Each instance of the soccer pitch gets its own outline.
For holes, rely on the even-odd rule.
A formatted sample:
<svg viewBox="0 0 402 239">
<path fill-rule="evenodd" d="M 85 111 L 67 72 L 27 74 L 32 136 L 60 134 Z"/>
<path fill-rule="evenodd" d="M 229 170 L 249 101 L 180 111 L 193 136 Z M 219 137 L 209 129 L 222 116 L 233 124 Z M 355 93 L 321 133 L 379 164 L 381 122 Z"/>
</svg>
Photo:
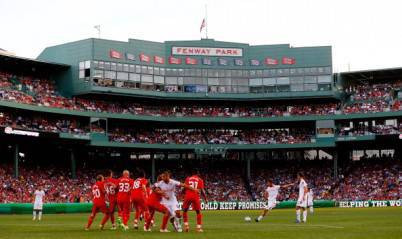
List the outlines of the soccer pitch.
<svg viewBox="0 0 402 239">
<path fill-rule="evenodd" d="M 152 232 L 143 232 L 142 230 L 114 231 L 109 230 L 110 224 L 108 223 L 105 231 L 100 231 L 97 227 L 101 218 L 101 214 L 99 214 L 90 231 L 83 231 L 89 214 L 60 214 L 44 215 L 44 219 L 40 222 L 33 222 L 30 215 L 0 215 L 0 239 L 13 238 L 55 238 L 59 239 L 70 238 L 78 239 L 83 238 L 178 238 L 212 238 L 227 239 L 245 238 L 249 239 L 260 238 L 337 238 L 353 239 L 362 238 L 402 238 L 402 208 L 370 208 L 352 209 L 330 208 L 317 208 L 313 215 L 309 215 L 307 224 L 294 224 L 295 214 L 294 210 L 287 209 L 275 210 L 261 222 L 244 222 L 244 216 L 250 216 L 254 219 L 258 215 L 259 211 L 204 211 L 204 233 L 194 233 L 194 213 L 190 213 L 192 229 L 190 233 L 159 233 L 160 218 L 157 217 L 157 225 Z"/>
</svg>

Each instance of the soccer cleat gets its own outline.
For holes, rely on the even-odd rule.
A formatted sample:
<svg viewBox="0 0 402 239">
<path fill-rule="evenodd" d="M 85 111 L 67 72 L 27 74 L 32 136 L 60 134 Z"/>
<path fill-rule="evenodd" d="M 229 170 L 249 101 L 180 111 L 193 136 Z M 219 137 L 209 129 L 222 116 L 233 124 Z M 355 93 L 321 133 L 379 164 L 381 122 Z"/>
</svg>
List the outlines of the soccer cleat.
<svg viewBox="0 0 402 239">
<path fill-rule="evenodd" d="M 199 233 L 202 233 L 203 231 L 203 229 L 202 228 L 198 228 L 195 230 Z"/>
<path fill-rule="evenodd" d="M 104 225 L 99 225 L 99 229 L 102 230 L 104 230 Z"/>
<path fill-rule="evenodd" d="M 257 217 L 256 219 L 255 217 L 255 222 L 260 222 Z"/>
<path fill-rule="evenodd" d="M 116 228 L 117 230 L 116 225 L 111 225 L 113 226 L 109 229 L 112 230 L 116 230 Z"/>
<path fill-rule="evenodd" d="M 300 222 L 301 224 L 300 220 L 296 220 L 295 223 L 299 224 Z"/>
<path fill-rule="evenodd" d="M 169 232 L 171 232 L 169 230 L 165 229 L 160 229 L 160 232 L 164 233 Z"/>
<path fill-rule="evenodd" d="M 191 231 L 190 230 L 190 229 L 188 225 L 185 225 L 184 227 L 184 231 L 187 232 Z"/>
<path fill-rule="evenodd" d="M 134 225 L 134 229 L 138 230 L 138 224 L 135 223 Z"/>
<path fill-rule="evenodd" d="M 121 219 L 119 216 L 117 219 L 117 224 L 119 228 L 123 229 L 124 228 L 124 224 L 123 224 Z"/>
<path fill-rule="evenodd" d="M 84 228 L 85 231 L 89 231 L 89 228 L 87 227 Z"/>
</svg>

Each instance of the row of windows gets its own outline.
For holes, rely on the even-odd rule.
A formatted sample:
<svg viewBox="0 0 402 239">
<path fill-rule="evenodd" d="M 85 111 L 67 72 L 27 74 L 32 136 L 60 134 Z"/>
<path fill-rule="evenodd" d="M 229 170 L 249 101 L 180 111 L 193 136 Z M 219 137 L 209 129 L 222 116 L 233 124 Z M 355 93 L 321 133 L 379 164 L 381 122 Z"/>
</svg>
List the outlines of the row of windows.
<svg viewBox="0 0 402 239">
<path fill-rule="evenodd" d="M 92 78 L 106 79 L 126 81 L 141 82 L 169 85 L 198 84 L 196 85 L 248 85 L 252 86 L 269 85 L 303 84 L 331 83 L 332 79 L 331 75 L 307 76 L 282 77 L 260 78 L 253 78 L 249 79 L 245 78 L 220 78 L 210 77 L 206 78 L 198 77 L 178 77 L 154 75 L 122 72 L 94 70 Z M 80 70 L 80 78 L 87 77 L 85 70 Z"/>
<path fill-rule="evenodd" d="M 98 86 L 124 88 L 139 89 L 153 91 L 178 92 L 205 93 L 266 93 L 285 92 L 310 91 L 326 91 L 331 90 L 331 84 L 311 84 L 289 85 L 257 86 L 240 86 L 242 85 L 234 86 L 216 86 L 198 85 L 194 84 L 184 85 L 161 85 L 144 82 L 126 82 L 114 80 L 106 79 L 93 79 L 93 84 Z"/>
<path fill-rule="evenodd" d="M 331 67 L 316 67 L 300 68 L 278 69 L 252 70 L 245 70 L 213 69 L 199 68 L 195 69 L 191 68 L 183 69 L 176 69 L 159 67 L 139 65 L 123 64 L 111 62 L 93 61 L 92 64 L 92 69 L 96 69 L 108 71 L 126 72 L 167 76 L 185 76 L 208 77 L 266 77 L 302 75 L 325 75 L 332 74 Z M 80 70 L 88 69 L 91 68 L 91 61 L 79 62 Z"/>
</svg>

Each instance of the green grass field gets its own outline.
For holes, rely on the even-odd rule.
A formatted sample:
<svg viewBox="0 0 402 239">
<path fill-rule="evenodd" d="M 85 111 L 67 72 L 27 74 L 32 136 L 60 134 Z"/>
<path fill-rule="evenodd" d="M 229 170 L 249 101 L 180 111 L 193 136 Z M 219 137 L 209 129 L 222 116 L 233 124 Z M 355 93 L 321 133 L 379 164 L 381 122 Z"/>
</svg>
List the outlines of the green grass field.
<svg viewBox="0 0 402 239">
<path fill-rule="evenodd" d="M 154 228 L 153 232 L 146 232 L 131 229 L 127 232 L 106 230 L 100 232 L 98 225 L 101 218 L 99 214 L 90 232 L 83 230 L 88 214 L 61 214 L 45 215 L 41 222 L 31 222 L 31 215 L 0 215 L 0 238 L 25 238 L 55 238 L 59 239 L 70 238 L 78 239 L 83 238 L 116 238 L 120 239 L 125 238 L 210 238 L 229 239 L 246 238 L 250 239 L 259 238 L 295 238 L 299 239 L 308 238 L 345 238 L 349 239 L 368 238 L 402 238 L 402 208 L 376 208 L 354 209 L 327 208 L 325 209 L 316 209 L 314 215 L 309 215 L 307 224 L 294 224 L 295 215 L 294 210 L 284 209 L 274 211 L 260 223 L 243 221 L 245 216 L 255 217 L 259 211 L 214 211 L 204 212 L 204 234 L 194 232 L 186 233 L 159 233 L 159 227 Z M 194 219 L 194 214 L 190 212 L 190 218 Z M 160 222 L 157 217 L 158 227 Z"/>
</svg>

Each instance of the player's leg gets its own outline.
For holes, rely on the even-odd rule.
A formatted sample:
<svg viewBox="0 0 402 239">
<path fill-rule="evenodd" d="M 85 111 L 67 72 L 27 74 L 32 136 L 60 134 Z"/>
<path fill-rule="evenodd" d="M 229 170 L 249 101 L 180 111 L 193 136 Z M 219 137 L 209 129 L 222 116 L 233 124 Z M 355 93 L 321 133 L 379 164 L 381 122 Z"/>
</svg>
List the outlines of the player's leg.
<svg viewBox="0 0 402 239">
<path fill-rule="evenodd" d="M 124 227 L 123 226 L 122 221 L 123 216 L 124 204 L 121 200 L 120 200 L 117 201 L 118 214 L 117 223 L 120 228 Z"/>
<path fill-rule="evenodd" d="M 152 226 L 153 222 L 152 223 L 153 217 L 155 210 L 153 206 L 148 204 L 147 207 L 147 208 L 149 212 L 149 214 L 148 218 L 145 219 L 144 231 L 150 231 L 150 227 Z"/>
<path fill-rule="evenodd" d="M 307 219 L 307 208 L 305 207 L 302 208 L 303 212 L 303 222 L 306 223 Z"/>
<path fill-rule="evenodd" d="M 170 232 L 167 229 L 167 224 L 169 219 L 171 215 L 171 214 L 168 209 L 163 205 L 159 203 L 154 205 L 153 206 L 155 210 L 160 212 L 164 214 L 163 216 L 162 223 L 160 228 L 160 232 Z"/>
<path fill-rule="evenodd" d="M 196 214 L 197 228 L 197 232 L 203 232 L 202 225 L 202 218 L 201 207 L 201 203 L 199 199 L 197 199 L 193 201 L 192 205 L 194 210 L 195 210 Z"/>
<path fill-rule="evenodd" d="M 276 207 L 276 201 L 272 201 L 272 199 L 270 202 L 269 200 L 267 205 L 262 212 L 255 220 L 257 222 L 261 221 L 272 209 Z"/>
<path fill-rule="evenodd" d="M 296 206 L 296 223 L 300 223 L 301 222 L 300 217 L 301 211 L 300 213 L 301 209 L 300 206 Z"/>
<path fill-rule="evenodd" d="M 310 205 L 309 208 L 311 214 L 315 213 L 314 212 L 314 210 L 313 205 Z"/>
<path fill-rule="evenodd" d="M 90 228 L 92 224 L 94 219 L 95 219 L 98 209 L 97 205 L 93 205 L 91 214 L 90 215 L 88 219 L 87 225 L 85 229 L 85 230 L 89 230 L 89 228 Z"/>
<path fill-rule="evenodd" d="M 133 225 L 135 229 L 138 229 L 138 221 L 141 214 L 141 211 L 139 206 L 139 202 L 136 200 L 134 200 L 132 204 L 132 205 L 135 210 L 135 216 Z"/>
<path fill-rule="evenodd" d="M 33 216 L 32 220 L 35 221 L 36 219 L 37 210 L 35 209 L 33 209 Z"/>
<path fill-rule="evenodd" d="M 147 205 L 145 204 L 145 200 L 144 202 L 143 200 L 142 205 L 140 205 L 140 209 L 142 213 L 144 222 L 144 229 L 145 227 L 145 222 L 147 222 L 149 217 L 150 217 L 149 211 Z"/>
<path fill-rule="evenodd" d="M 259 222 L 268 214 L 269 210 L 267 206 L 266 208 L 264 208 L 260 215 L 254 220 L 257 222 Z"/>
<path fill-rule="evenodd" d="M 192 203 L 188 200 L 190 199 L 185 198 L 182 206 L 183 214 L 183 223 L 184 221 L 185 232 L 189 232 L 188 214 L 188 212 L 189 208 L 191 204 Z"/>
<path fill-rule="evenodd" d="M 116 201 L 111 201 L 109 205 L 109 214 L 112 225 L 112 228 L 110 229 L 114 230 L 116 229 L 115 220 L 115 215 L 114 217 L 116 205 Z"/>
<path fill-rule="evenodd" d="M 131 203 L 132 202 L 128 201 L 124 203 L 123 214 L 123 224 L 125 225 L 125 229 L 128 229 L 128 222 L 130 217 Z"/>
<path fill-rule="evenodd" d="M 102 205 L 101 209 L 100 209 L 104 215 L 103 219 L 102 220 L 100 225 L 100 229 L 103 230 L 104 228 L 104 226 L 109 219 L 110 216 L 108 208 L 106 207 L 106 203 L 105 205 Z"/>
<path fill-rule="evenodd" d="M 38 220 L 41 221 L 42 217 L 42 209 L 38 210 Z"/>
</svg>

